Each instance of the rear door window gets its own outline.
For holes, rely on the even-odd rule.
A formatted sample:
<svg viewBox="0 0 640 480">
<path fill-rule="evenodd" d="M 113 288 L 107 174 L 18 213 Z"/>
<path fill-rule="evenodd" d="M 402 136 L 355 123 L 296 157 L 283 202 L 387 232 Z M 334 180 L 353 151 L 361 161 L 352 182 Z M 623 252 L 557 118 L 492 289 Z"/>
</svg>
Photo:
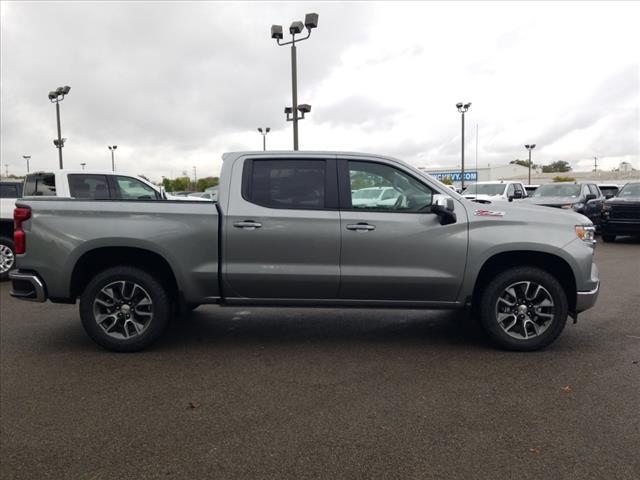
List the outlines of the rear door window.
<svg viewBox="0 0 640 480">
<path fill-rule="evenodd" d="M 0 184 L 0 198 L 19 198 L 17 185 L 13 184 Z"/>
<path fill-rule="evenodd" d="M 39 173 L 37 174 L 30 174 L 26 177 L 23 195 L 26 196 L 57 196 L 56 189 L 55 175 L 52 173 Z"/>
<path fill-rule="evenodd" d="M 249 167 L 245 173 L 244 190 L 243 195 L 251 202 L 270 208 L 299 209 L 325 209 L 326 173 L 326 160 L 297 160 L 257 160 L 250 162 Z"/>
<path fill-rule="evenodd" d="M 71 197 L 75 198 L 86 199 L 105 200 L 110 198 L 108 182 L 106 175 L 84 174 L 69 174 L 68 178 L 70 193 Z"/>
</svg>

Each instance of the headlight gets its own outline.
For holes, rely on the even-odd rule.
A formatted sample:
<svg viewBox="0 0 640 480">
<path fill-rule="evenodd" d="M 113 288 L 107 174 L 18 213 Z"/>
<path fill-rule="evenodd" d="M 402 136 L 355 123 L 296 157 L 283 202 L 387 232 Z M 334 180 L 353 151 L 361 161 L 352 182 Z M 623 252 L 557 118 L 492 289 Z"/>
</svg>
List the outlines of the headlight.
<svg viewBox="0 0 640 480">
<path fill-rule="evenodd" d="M 595 243 L 595 227 L 591 225 L 587 226 L 583 225 L 576 225 L 575 228 L 576 235 L 583 241 L 589 243 Z"/>
<path fill-rule="evenodd" d="M 572 208 L 575 210 L 579 210 L 583 208 L 584 207 L 584 203 L 576 203 L 572 205 Z"/>
</svg>

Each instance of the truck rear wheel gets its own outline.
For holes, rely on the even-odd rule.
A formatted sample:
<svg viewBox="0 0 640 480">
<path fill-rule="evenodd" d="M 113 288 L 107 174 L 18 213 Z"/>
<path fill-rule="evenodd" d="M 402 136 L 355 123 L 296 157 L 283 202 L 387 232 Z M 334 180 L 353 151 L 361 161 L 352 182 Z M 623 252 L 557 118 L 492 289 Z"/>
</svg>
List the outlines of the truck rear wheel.
<svg viewBox="0 0 640 480">
<path fill-rule="evenodd" d="M 546 271 L 532 267 L 517 267 L 505 271 L 494 278 L 483 291 L 480 301 L 480 319 L 485 331 L 493 342 L 501 348 L 518 351 L 529 351 L 541 349 L 555 341 L 565 327 L 568 314 L 568 305 L 566 293 L 558 280 Z"/>
<path fill-rule="evenodd" d="M 119 266 L 102 271 L 91 280 L 80 297 L 80 314 L 83 326 L 88 334 L 96 343 L 109 350 L 120 352 L 132 352 L 142 350 L 156 341 L 162 334 L 167 326 L 170 315 L 170 302 L 166 291 L 162 284 L 145 271 L 133 267 Z"/>
<path fill-rule="evenodd" d="M 9 272 L 15 267 L 14 242 L 8 238 L 4 237 L 0 237 L 0 280 L 8 279 Z"/>
</svg>

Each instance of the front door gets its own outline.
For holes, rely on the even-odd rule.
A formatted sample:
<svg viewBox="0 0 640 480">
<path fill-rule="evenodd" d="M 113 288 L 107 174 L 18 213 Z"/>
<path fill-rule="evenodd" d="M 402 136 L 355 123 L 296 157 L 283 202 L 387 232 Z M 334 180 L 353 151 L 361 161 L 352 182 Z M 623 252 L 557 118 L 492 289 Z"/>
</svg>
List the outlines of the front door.
<svg viewBox="0 0 640 480">
<path fill-rule="evenodd" d="M 352 160 L 338 159 L 341 190 L 341 226 L 342 240 L 340 297 L 344 299 L 449 302 L 455 301 L 463 278 L 467 248 L 467 229 L 466 216 L 460 211 L 458 223 L 444 226 L 440 224 L 438 216 L 429 211 L 436 192 L 413 174 L 390 161 Z M 370 193 L 377 187 L 385 192 L 379 197 Z"/>
<path fill-rule="evenodd" d="M 340 225 L 337 203 L 337 184 L 335 159 L 319 158 L 288 158 L 271 158 L 246 159 L 237 161 L 233 169 L 233 178 L 242 177 L 242 191 L 232 190 L 227 213 L 225 217 L 224 265 L 226 296 L 258 299 L 337 299 L 339 283 Z"/>
</svg>

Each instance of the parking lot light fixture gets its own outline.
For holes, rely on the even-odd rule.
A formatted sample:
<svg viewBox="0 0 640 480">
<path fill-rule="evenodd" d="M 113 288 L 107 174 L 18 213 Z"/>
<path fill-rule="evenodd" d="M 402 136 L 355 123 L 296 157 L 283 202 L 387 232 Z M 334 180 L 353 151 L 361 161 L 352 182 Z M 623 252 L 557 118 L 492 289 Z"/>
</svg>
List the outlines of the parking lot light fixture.
<svg viewBox="0 0 640 480">
<path fill-rule="evenodd" d="M 536 144 L 525 144 L 525 147 L 528 151 L 528 179 L 528 184 L 531 185 L 531 164 L 532 160 L 531 159 L 532 151 L 536 146 Z"/>
<path fill-rule="evenodd" d="M 113 171 L 115 171 L 115 166 L 114 153 L 117 148 L 117 145 L 112 145 L 114 146 L 108 146 L 108 148 L 111 152 L 112 170 Z"/>
<path fill-rule="evenodd" d="M 465 165 L 464 161 L 465 147 L 465 114 L 469 109 L 472 103 L 464 103 L 460 102 L 456 104 L 457 109 L 461 114 L 462 127 L 461 142 L 461 189 L 464 190 L 464 185 Z"/>
<path fill-rule="evenodd" d="M 270 127 L 265 127 L 264 129 L 262 128 L 258 128 L 259 133 L 262 135 L 263 139 L 263 151 L 266 151 L 266 136 L 270 131 Z"/>
<path fill-rule="evenodd" d="M 301 111 L 302 115 L 298 115 L 299 109 L 297 95 L 297 58 L 296 43 L 305 40 L 309 38 L 313 29 L 317 28 L 319 15 L 316 12 L 306 14 L 304 23 L 300 21 L 293 21 L 288 29 L 293 39 L 287 42 L 282 42 L 283 38 L 283 29 L 281 25 L 272 25 L 271 30 L 271 38 L 276 40 L 279 46 L 291 45 L 291 62 L 292 84 L 292 107 L 285 107 L 286 121 L 293 121 L 293 147 L 294 151 L 298 150 L 299 143 L 298 138 L 298 121 L 304 118 L 304 112 Z M 307 30 L 307 36 L 300 38 L 296 38 L 296 35 L 300 35 L 303 31 L 305 27 Z M 305 112 L 308 113 L 310 109 Z"/>
<path fill-rule="evenodd" d="M 31 156 L 29 155 L 23 155 L 23 159 L 27 160 L 26 161 L 26 170 L 28 174 L 30 170 L 29 165 L 29 161 L 31 158 Z"/>
<path fill-rule="evenodd" d="M 86 162 L 85 164 L 84 162 L 80 164 L 83 171 L 85 170 Z"/>
<path fill-rule="evenodd" d="M 58 148 L 59 156 L 59 168 L 63 169 L 62 149 L 64 145 L 64 141 L 61 136 L 60 109 L 59 104 L 65 97 L 70 91 L 71 86 L 66 86 L 62 87 L 58 87 L 56 90 L 49 92 L 48 97 L 51 103 L 56 103 L 56 110 L 57 126 L 58 138 L 56 143 L 54 140 L 54 145 Z"/>
</svg>

